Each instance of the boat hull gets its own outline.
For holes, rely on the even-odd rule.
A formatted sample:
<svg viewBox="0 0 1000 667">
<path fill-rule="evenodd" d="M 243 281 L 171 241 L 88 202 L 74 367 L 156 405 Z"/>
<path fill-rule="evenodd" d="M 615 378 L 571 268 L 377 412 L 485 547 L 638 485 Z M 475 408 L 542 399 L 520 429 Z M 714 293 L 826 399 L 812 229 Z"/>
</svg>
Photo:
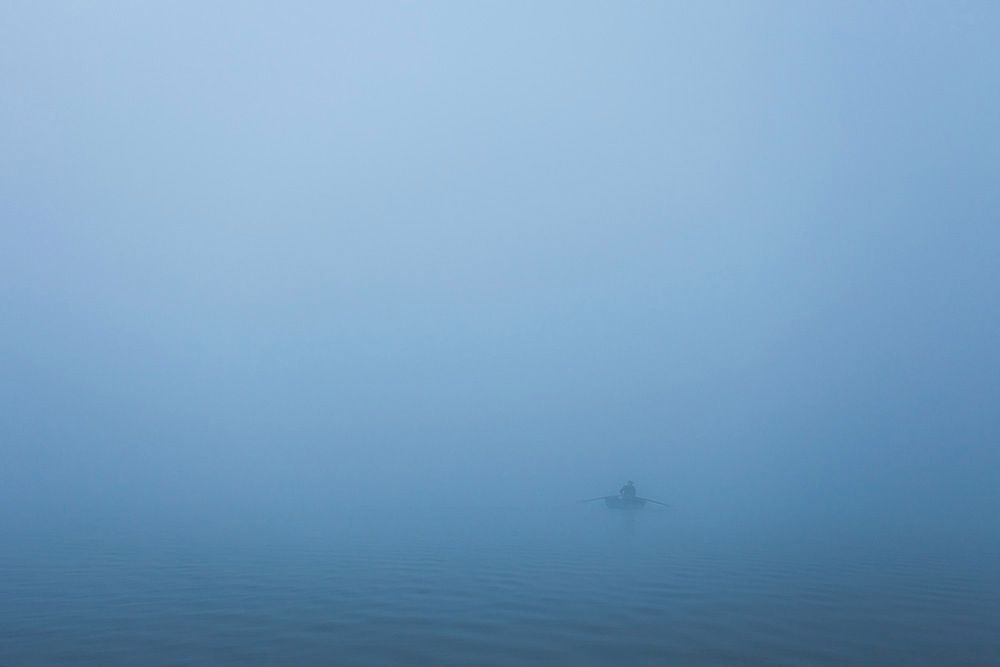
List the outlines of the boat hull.
<svg viewBox="0 0 1000 667">
<path fill-rule="evenodd" d="M 640 509 L 645 506 L 647 500 L 639 498 L 628 498 L 617 496 L 609 496 L 604 499 L 607 507 L 611 509 L 626 510 L 631 510 Z"/>
</svg>

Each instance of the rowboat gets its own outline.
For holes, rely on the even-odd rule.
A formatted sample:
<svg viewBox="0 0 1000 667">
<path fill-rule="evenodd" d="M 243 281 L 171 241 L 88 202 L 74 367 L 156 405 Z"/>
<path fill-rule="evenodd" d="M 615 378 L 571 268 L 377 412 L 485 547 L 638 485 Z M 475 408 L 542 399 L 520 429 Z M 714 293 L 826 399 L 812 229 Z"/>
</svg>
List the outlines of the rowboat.
<svg viewBox="0 0 1000 667">
<path fill-rule="evenodd" d="M 611 509 L 626 510 L 634 510 L 643 508 L 646 504 L 647 500 L 643 498 L 636 497 L 614 496 L 606 496 L 604 499 L 606 506 Z"/>
<path fill-rule="evenodd" d="M 607 508 L 619 510 L 636 510 L 641 509 L 648 503 L 652 503 L 660 505 L 668 506 L 666 503 L 646 498 L 635 496 L 613 495 L 608 495 L 582 500 L 578 502 L 590 502 L 603 500 Z"/>
</svg>

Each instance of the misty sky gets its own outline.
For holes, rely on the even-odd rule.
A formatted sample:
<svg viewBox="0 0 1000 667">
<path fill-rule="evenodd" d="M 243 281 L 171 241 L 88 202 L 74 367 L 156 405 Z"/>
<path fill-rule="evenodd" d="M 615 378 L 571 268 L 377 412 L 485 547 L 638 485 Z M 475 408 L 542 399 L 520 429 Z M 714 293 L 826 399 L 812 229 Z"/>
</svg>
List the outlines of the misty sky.
<svg viewBox="0 0 1000 667">
<path fill-rule="evenodd" d="M 375 489 L 384 498 L 570 499 L 613 492 L 630 477 L 645 494 L 683 505 L 739 506 L 750 495 L 767 508 L 928 504 L 997 509 L 1000 457 L 1000 6 L 991 2 L 603 2 L 599 3 L 23 2 L 0 7 L 0 400 L 0 496 L 6 512 L 29 514 L 62 508 L 169 507 L 343 501 Z"/>
</svg>

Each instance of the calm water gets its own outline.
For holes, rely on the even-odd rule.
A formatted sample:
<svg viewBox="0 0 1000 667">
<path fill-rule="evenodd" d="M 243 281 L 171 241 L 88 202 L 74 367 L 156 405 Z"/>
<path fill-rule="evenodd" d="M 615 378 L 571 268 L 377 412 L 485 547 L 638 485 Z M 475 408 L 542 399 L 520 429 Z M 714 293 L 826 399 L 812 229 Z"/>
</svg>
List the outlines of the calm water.
<svg viewBox="0 0 1000 667">
<path fill-rule="evenodd" d="M 634 515 L 588 506 L 571 506 L 540 512 L 500 509 L 387 512 L 364 508 L 325 523 L 263 522 L 250 517 L 199 524 L 158 522 L 25 531 L 5 541 L 0 566 L 0 664 L 184 665 L 189 664 L 428 664 L 445 665 L 572 664 L 798 665 L 813 664 L 1000 664 L 1000 575 L 995 552 L 955 539 L 884 539 L 831 529 L 778 538 L 747 531 L 703 530 L 676 510 L 648 510 Z"/>
</svg>

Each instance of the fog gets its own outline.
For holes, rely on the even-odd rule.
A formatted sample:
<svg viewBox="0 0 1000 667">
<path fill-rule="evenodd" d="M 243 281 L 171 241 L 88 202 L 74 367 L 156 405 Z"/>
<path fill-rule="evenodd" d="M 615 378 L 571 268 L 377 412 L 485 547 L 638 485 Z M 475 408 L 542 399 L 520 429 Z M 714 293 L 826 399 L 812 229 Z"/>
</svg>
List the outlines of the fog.
<svg viewBox="0 0 1000 667">
<path fill-rule="evenodd" d="M 0 365 L 0 514 L 9 527 L 116 520 L 198 522 L 244 513 L 320 520 L 362 507 L 559 506 L 581 513 L 577 499 L 612 493 L 634 479 L 641 495 L 670 502 L 673 517 L 722 529 L 905 525 L 919 529 L 992 531 L 998 495 L 1000 371 L 1000 188 L 1000 11 L 993 3 L 240 3 L 10 2 L 0 22 Z"/>
</svg>

